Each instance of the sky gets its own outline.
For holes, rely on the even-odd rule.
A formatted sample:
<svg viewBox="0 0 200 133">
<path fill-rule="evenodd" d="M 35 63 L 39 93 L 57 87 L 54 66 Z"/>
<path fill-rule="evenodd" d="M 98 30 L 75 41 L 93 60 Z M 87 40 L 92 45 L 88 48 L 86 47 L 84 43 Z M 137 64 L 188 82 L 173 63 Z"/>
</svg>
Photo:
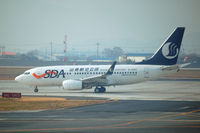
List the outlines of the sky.
<svg viewBox="0 0 200 133">
<path fill-rule="evenodd" d="M 97 41 L 100 45 L 99 48 L 101 52 L 105 48 L 112 48 L 119 45 L 125 52 L 154 52 L 162 43 L 167 36 L 177 27 L 182 26 L 186 27 L 186 29 L 183 41 L 183 45 L 184 51 L 200 53 L 200 44 L 199 46 L 200 38 L 200 0 L 0 0 L 0 45 L 6 46 L 6 51 L 21 52 L 26 52 L 32 50 L 37 50 L 44 51 L 50 49 L 50 42 L 52 41 L 54 52 L 62 51 L 64 47 L 63 42 L 65 34 L 67 36 L 68 52 L 78 52 L 82 51 L 87 52 L 96 52 L 96 47 Z"/>
</svg>

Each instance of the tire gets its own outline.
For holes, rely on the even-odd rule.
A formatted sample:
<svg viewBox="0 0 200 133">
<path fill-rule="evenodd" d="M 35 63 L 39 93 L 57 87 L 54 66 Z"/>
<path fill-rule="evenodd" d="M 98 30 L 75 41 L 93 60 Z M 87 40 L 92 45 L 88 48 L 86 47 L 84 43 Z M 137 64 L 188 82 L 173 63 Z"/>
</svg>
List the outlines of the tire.
<svg viewBox="0 0 200 133">
<path fill-rule="evenodd" d="M 105 93 L 106 89 L 107 88 L 102 87 L 100 88 L 96 87 L 94 91 L 96 93 Z"/>
<path fill-rule="evenodd" d="M 100 89 L 96 87 L 94 91 L 96 93 L 100 93 Z"/>
<path fill-rule="evenodd" d="M 35 88 L 34 91 L 36 93 L 39 91 L 38 88 Z"/>
<path fill-rule="evenodd" d="M 100 90 L 101 93 L 105 93 L 106 89 L 107 88 L 101 87 Z"/>
</svg>

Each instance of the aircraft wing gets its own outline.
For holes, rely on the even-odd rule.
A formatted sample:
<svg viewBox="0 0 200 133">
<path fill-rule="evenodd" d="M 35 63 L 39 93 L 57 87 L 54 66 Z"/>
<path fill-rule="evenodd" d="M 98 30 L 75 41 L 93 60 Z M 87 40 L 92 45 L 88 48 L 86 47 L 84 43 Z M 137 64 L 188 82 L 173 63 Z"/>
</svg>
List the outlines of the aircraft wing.
<svg viewBox="0 0 200 133">
<path fill-rule="evenodd" d="M 102 75 L 98 75 L 94 76 L 81 79 L 83 83 L 89 84 L 93 86 L 102 85 L 106 85 L 107 83 L 107 76 L 112 75 L 116 64 L 116 61 L 113 62 L 113 63 L 106 73 Z"/>
</svg>

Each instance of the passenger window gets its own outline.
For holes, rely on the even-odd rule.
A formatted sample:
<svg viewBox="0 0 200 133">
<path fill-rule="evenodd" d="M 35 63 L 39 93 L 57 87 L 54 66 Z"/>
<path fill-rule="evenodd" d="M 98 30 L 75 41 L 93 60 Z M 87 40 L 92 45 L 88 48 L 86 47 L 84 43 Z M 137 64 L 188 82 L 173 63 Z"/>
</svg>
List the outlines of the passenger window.
<svg viewBox="0 0 200 133">
<path fill-rule="evenodd" d="M 85 68 L 80 68 L 80 71 L 83 71 L 84 69 Z"/>
<path fill-rule="evenodd" d="M 80 68 L 75 68 L 75 71 L 78 71 L 79 69 Z"/>
<path fill-rule="evenodd" d="M 85 71 L 89 71 L 89 68 L 85 68 Z"/>
</svg>

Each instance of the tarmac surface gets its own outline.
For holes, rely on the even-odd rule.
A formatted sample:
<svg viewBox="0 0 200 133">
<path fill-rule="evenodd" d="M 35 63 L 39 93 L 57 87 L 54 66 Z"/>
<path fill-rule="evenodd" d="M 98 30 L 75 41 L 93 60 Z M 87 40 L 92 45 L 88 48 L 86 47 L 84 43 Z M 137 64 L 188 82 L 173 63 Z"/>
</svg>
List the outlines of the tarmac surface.
<svg viewBox="0 0 200 133">
<path fill-rule="evenodd" d="M 30 111 L 0 112 L 0 132 L 66 132 L 82 132 L 100 132 L 98 133 L 107 132 L 111 133 L 124 132 L 145 132 L 155 133 L 159 132 L 166 133 L 164 132 L 177 133 L 198 133 L 200 130 L 200 84 L 199 80 L 179 80 L 165 81 L 161 81 L 150 81 L 138 84 L 124 86 L 112 87 L 107 88 L 107 93 L 103 94 L 94 94 L 93 90 L 73 91 L 67 91 L 57 87 L 47 88 L 48 87 L 39 88 L 39 93 L 35 94 L 32 88 L 19 84 L 14 81 L 0 81 L 0 92 L 22 92 L 22 95 L 57 96 L 67 97 L 69 99 L 116 99 L 112 102 L 88 106 L 84 106 L 68 109 L 48 110 Z"/>
</svg>

